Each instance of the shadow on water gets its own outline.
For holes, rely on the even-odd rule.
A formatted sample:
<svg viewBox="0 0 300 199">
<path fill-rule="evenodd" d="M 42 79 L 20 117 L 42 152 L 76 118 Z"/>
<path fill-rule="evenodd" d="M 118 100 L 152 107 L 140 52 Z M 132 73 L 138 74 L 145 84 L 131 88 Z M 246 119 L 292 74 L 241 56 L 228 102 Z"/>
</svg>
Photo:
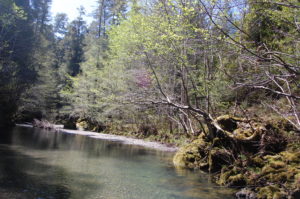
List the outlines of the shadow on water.
<svg viewBox="0 0 300 199">
<path fill-rule="evenodd" d="M 19 198 L 40 198 L 38 199 L 47 198 L 58 198 L 67 199 L 70 197 L 70 193 L 67 187 L 60 185 L 47 183 L 44 179 L 50 178 L 52 174 L 46 172 L 52 168 L 39 162 L 42 160 L 33 158 L 20 152 L 13 150 L 6 146 L 0 145 L 0 154 L 1 158 L 0 169 L 1 176 L 0 177 L 0 187 L 6 191 L 4 193 L 0 191 L 0 197 L 5 199 L 8 195 L 10 199 L 14 197 Z M 40 172 L 43 177 L 34 175 L 26 172 L 29 167 L 34 168 L 40 168 Z"/>
<path fill-rule="evenodd" d="M 63 168 L 56 166 L 43 164 L 43 158 L 34 158 L 25 154 L 6 145 L 0 144 L 0 155 L 1 159 L 0 166 L 0 198 L 15 199 L 67 199 L 71 198 L 71 191 L 68 186 L 70 179 L 69 173 Z M 100 188 L 99 184 L 83 182 L 78 181 L 79 184 L 84 184 L 91 189 Z M 82 180 L 90 178 L 92 176 L 86 175 L 82 175 L 79 173 L 72 173 L 72 175 L 80 176 Z"/>
</svg>

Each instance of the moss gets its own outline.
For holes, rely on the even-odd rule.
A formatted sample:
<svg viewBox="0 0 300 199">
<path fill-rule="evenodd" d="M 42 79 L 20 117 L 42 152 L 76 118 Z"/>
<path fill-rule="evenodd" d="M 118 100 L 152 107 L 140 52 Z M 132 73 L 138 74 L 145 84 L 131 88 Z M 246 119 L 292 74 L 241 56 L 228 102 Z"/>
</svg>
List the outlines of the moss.
<svg viewBox="0 0 300 199">
<path fill-rule="evenodd" d="M 237 122 L 239 121 L 243 121 L 243 119 L 231 116 L 232 115 L 225 115 L 221 116 L 216 119 L 217 123 L 221 126 L 221 128 L 227 131 L 232 132 L 236 129 L 238 125 Z"/>
<path fill-rule="evenodd" d="M 241 140 L 245 140 L 253 135 L 253 133 L 254 133 L 252 129 L 245 129 L 239 128 L 237 129 L 233 132 L 233 133 L 237 139 Z"/>
<path fill-rule="evenodd" d="M 300 162 L 300 151 L 298 152 L 291 152 L 285 151 L 279 154 L 282 156 L 283 156 L 283 160 L 287 162 L 288 163 L 294 163 L 299 164 Z"/>
<path fill-rule="evenodd" d="M 270 173 L 276 173 L 280 172 L 278 169 L 274 168 L 269 165 L 267 165 L 263 167 L 262 170 L 262 174 L 265 175 L 269 174 Z"/>
<path fill-rule="evenodd" d="M 285 124 L 274 125 L 261 122 L 244 120 L 245 119 L 235 118 L 228 115 L 217 118 L 216 122 L 225 130 L 234 135 L 227 137 L 221 135 L 208 142 L 203 134 L 199 135 L 199 139 L 195 140 L 187 146 L 183 147 L 175 156 L 174 161 L 178 165 L 188 168 L 195 168 L 206 169 L 215 174 L 214 178 L 219 185 L 233 187 L 241 186 L 258 187 L 251 189 L 257 193 L 257 198 L 266 199 L 277 198 L 283 199 L 289 197 L 300 195 L 300 153 L 298 145 L 300 143 L 299 138 L 294 136 L 292 139 L 282 129 L 286 128 Z M 294 144 L 290 144 L 291 140 Z"/>
<path fill-rule="evenodd" d="M 198 168 L 205 169 L 208 165 L 206 155 L 208 152 L 208 148 L 210 144 L 203 139 L 201 138 L 195 140 L 191 143 L 181 148 L 180 149 L 175 155 L 173 159 L 173 162 L 176 168 Z"/>
<path fill-rule="evenodd" d="M 176 168 L 186 168 L 186 162 L 184 150 L 180 149 L 175 155 L 173 159 L 173 163 Z"/>
<path fill-rule="evenodd" d="M 300 145 L 300 139 L 298 140 L 296 136 L 293 137 L 295 137 L 293 141 L 294 142 L 288 143 L 287 148 L 287 150 L 292 151 L 299 151 Z"/>
<path fill-rule="evenodd" d="M 208 156 L 209 164 L 209 168 L 210 172 L 216 172 L 221 170 L 221 169 L 224 165 L 228 165 L 232 164 L 233 160 L 231 155 L 230 152 L 225 149 L 215 148 L 213 148 L 209 153 L 209 158 Z"/>
<path fill-rule="evenodd" d="M 243 177 L 245 176 L 241 174 L 237 174 L 239 175 L 231 176 L 228 178 L 228 182 L 229 186 L 240 187 L 245 186 L 247 182 L 245 177 Z"/>
<path fill-rule="evenodd" d="M 217 182 L 217 184 L 224 186 L 228 184 L 228 178 L 233 175 L 236 175 L 236 173 L 233 169 L 229 169 L 229 171 L 227 167 L 223 167 L 223 168 L 220 175 L 219 179 L 215 182 Z"/>
<path fill-rule="evenodd" d="M 294 188 L 297 190 L 300 190 L 300 172 L 298 172 L 295 176 L 293 187 Z"/>
<path fill-rule="evenodd" d="M 76 123 L 76 128 L 79 130 L 87 130 L 89 126 L 87 122 L 85 121 L 80 121 Z"/>
<path fill-rule="evenodd" d="M 270 167 L 277 169 L 283 168 L 287 165 L 283 162 L 281 161 L 272 161 L 271 163 L 270 161 L 270 165 L 269 163 Z"/>
<path fill-rule="evenodd" d="M 280 161 L 284 161 L 282 159 L 282 155 L 281 157 L 278 153 L 278 155 L 267 155 L 262 158 L 265 160 L 267 160 L 267 162 Z"/>
<path fill-rule="evenodd" d="M 254 157 L 250 159 L 251 161 L 251 165 L 258 167 L 263 167 L 265 163 L 263 159 L 261 157 L 257 156 Z"/>
<path fill-rule="evenodd" d="M 212 142 L 214 147 L 220 147 L 224 146 L 224 140 L 223 140 L 219 138 L 214 138 Z"/>
<path fill-rule="evenodd" d="M 281 118 L 274 118 L 272 119 L 267 122 L 269 126 L 270 125 L 273 126 L 280 130 L 280 131 L 287 132 L 294 131 L 296 130 L 294 126 L 289 122 L 285 119 Z"/>
<path fill-rule="evenodd" d="M 234 187 L 242 187 L 246 185 L 247 183 L 246 177 L 241 173 L 241 169 L 240 169 L 236 167 L 223 167 L 221 172 L 220 176 L 216 182 L 218 182 L 216 183 L 223 186 Z"/>
<path fill-rule="evenodd" d="M 257 198 L 260 199 L 282 199 L 286 198 L 287 195 L 288 194 L 281 189 L 280 189 L 278 185 L 272 185 L 263 187 L 257 189 L 258 195 L 257 193 Z"/>
<path fill-rule="evenodd" d="M 285 151 L 277 155 L 271 156 L 264 156 L 267 161 L 265 165 L 262 170 L 262 175 L 264 179 L 270 182 L 275 182 L 280 183 L 287 182 L 289 183 L 293 181 L 297 176 L 300 172 L 300 168 L 298 163 L 299 159 L 299 153 L 297 152 L 294 153 Z"/>
<path fill-rule="evenodd" d="M 266 125 L 266 132 L 261 136 L 260 143 L 260 151 L 263 153 L 279 153 L 286 150 L 288 142 L 287 138 L 280 130 L 275 128 L 275 127 Z"/>
</svg>

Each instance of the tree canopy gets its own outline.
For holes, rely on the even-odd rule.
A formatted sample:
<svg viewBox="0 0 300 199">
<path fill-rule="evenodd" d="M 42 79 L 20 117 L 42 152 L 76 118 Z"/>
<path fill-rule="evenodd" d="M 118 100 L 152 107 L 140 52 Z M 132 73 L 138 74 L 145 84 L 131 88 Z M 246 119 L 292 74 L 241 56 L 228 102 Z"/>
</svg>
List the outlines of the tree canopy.
<svg viewBox="0 0 300 199">
<path fill-rule="evenodd" d="M 36 0 L 31 2 L 14 0 L 0 0 L 0 69 L 1 121 L 21 121 L 30 120 L 35 117 L 53 120 L 66 116 L 83 120 L 88 119 L 107 126 L 154 125 L 166 132 L 182 132 L 193 135 L 200 131 L 210 132 L 210 128 L 218 128 L 213 122 L 218 115 L 225 113 L 263 117 L 267 116 L 283 118 L 300 131 L 299 104 L 299 61 L 299 34 L 300 6 L 297 0 L 284 1 L 220 0 L 179 1 L 157 0 L 150 1 L 98 0 L 93 14 L 94 20 L 90 25 L 83 20 L 84 8 L 78 8 L 78 18 L 69 22 L 66 14 L 60 13 L 52 20 L 48 10 L 52 1 Z"/>
</svg>

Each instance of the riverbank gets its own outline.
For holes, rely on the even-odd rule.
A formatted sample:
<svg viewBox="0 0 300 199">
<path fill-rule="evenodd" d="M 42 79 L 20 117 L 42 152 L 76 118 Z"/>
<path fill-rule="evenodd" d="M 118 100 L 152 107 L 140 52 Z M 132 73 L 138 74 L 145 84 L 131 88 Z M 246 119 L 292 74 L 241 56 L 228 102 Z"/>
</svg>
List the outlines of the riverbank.
<svg viewBox="0 0 300 199">
<path fill-rule="evenodd" d="M 147 141 L 140 139 L 132 138 L 124 136 L 108 134 L 92 132 L 90 131 L 73 130 L 63 129 L 59 129 L 58 132 L 87 136 L 96 139 L 109 140 L 113 141 L 120 142 L 123 144 L 130 145 L 135 145 L 158 150 L 162 151 L 175 152 L 179 149 L 176 147 L 171 146 L 167 146 L 166 144 L 159 143 L 157 142 Z M 28 124 L 17 124 L 17 126 L 31 128 L 33 128 L 33 126 Z"/>
<path fill-rule="evenodd" d="M 299 148 L 300 144 L 300 137 L 298 132 L 288 123 L 283 120 L 269 121 L 269 122 L 260 120 L 239 118 L 226 115 L 217 118 L 215 122 L 219 125 L 222 132 L 215 132 L 215 137 L 212 138 L 203 133 L 196 139 L 189 144 L 180 148 L 174 157 L 173 161 L 175 166 L 180 168 L 199 169 L 211 173 L 214 181 L 221 186 L 234 188 L 242 190 L 236 194 L 237 198 L 242 199 L 296 199 L 300 198 L 300 152 Z"/>
<path fill-rule="evenodd" d="M 90 137 L 96 139 L 109 140 L 113 141 L 122 142 L 123 144 L 132 145 L 142 146 L 144 147 L 151 148 L 163 151 L 175 152 L 179 149 L 177 147 L 167 146 L 167 145 L 156 142 L 146 141 L 141 139 L 137 139 L 123 136 L 108 134 L 98 133 L 87 131 L 73 130 L 61 129 L 60 132 L 64 132 L 65 133 L 82 135 Z"/>
</svg>

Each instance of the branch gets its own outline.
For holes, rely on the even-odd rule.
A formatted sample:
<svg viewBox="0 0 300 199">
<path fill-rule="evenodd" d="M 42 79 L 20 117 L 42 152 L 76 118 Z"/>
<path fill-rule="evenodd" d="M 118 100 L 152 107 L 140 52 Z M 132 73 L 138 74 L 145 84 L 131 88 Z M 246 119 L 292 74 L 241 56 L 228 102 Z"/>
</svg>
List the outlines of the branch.
<svg viewBox="0 0 300 199">
<path fill-rule="evenodd" d="M 251 85 L 253 86 L 247 86 L 250 87 L 260 89 L 262 89 L 273 92 L 273 93 L 287 97 L 293 98 L 296 99 L 300 99 L 300 97 L 298 96 L 297 96 L 290 94 L 282 92 L 277 91 L 273 89 L 263 86 L 257 86 Z"/>
</svg>

